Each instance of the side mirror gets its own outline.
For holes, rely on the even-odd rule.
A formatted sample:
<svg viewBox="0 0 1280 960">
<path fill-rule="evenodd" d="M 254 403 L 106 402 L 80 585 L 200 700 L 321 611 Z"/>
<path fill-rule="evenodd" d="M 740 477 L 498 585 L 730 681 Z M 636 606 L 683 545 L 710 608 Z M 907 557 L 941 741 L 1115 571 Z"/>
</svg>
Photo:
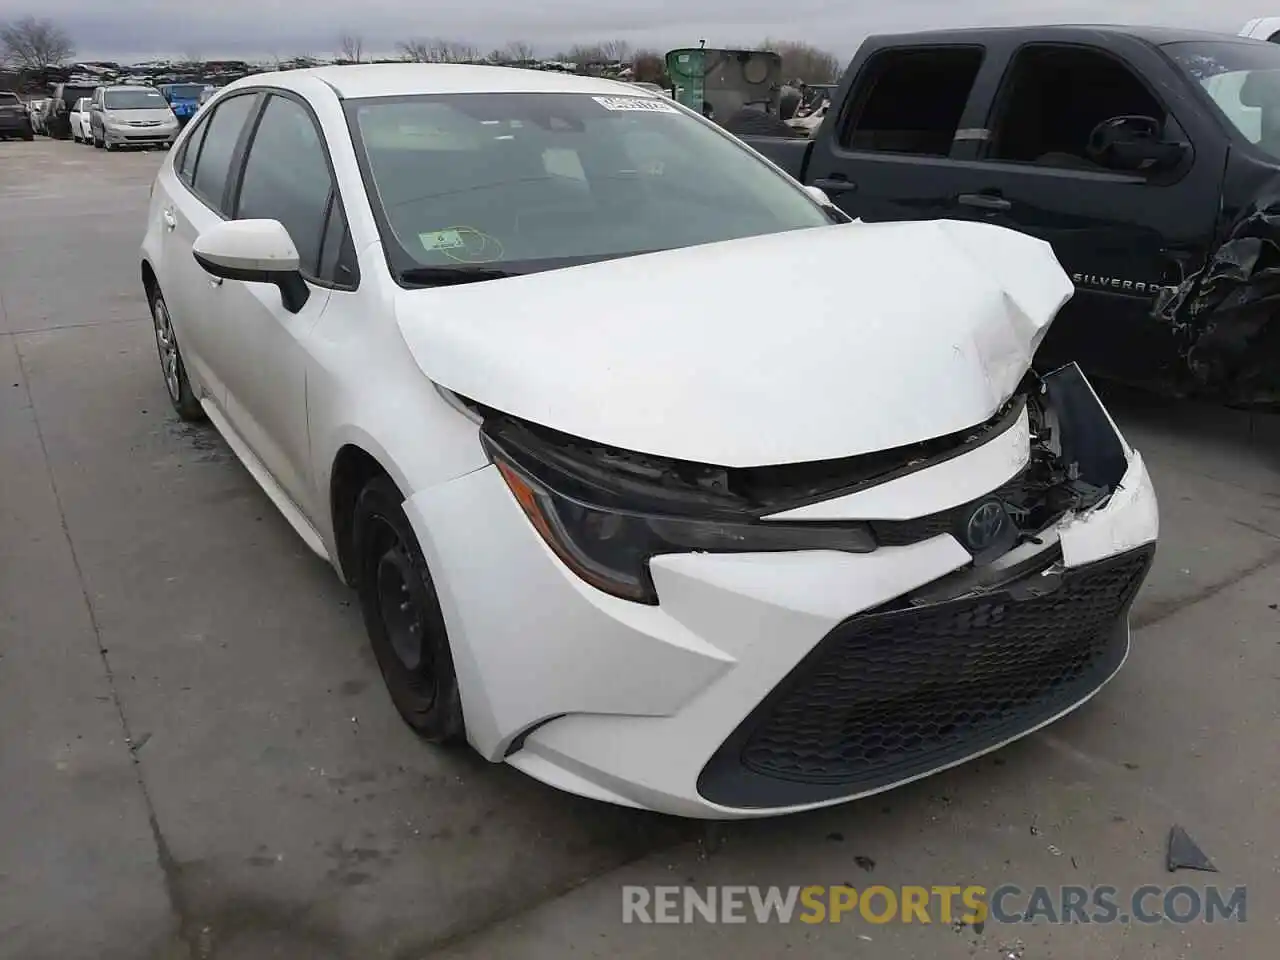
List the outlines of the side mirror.
<svg viewBox="0 0 1280 960">
<path fill-rule="evenodd" d="M 1132 115 L 1111 118 L 1097 125 L 1090 134 L 1087 150 L 1090 158 L 1101 165 L 1115 170 L 1144 173 L 1149 173 L 1173 168 L 1183 161 L 1189 151 L 1189 146 L 1184 143 L 1161 140 L 1162 124 L 1155 117 Z"/>
<path fill-rule="evenodd" d="M 297 249 L 286 229 L 279 221 L 263 219 L 224 221 L 202 233 L 193 244 L 193 256 L 197 263 L 212 276 L 244 282 L 273 284 L 279 288 L 283 306 L 291 313 L 298 313 L 308 300 L 310 291 L 299 270 L 300 258 Z"/>
</svg>

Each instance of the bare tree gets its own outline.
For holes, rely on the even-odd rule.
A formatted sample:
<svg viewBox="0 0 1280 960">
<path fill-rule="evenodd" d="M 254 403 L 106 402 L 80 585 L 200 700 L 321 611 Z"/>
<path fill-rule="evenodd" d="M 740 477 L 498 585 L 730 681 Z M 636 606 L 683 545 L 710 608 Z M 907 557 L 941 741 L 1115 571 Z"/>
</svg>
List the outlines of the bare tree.
<svg viewBox="0 0 1280 960">
<path fill-rule="evenodd" d="M 0 28 L 0 49 L 6 59 L 19 69 L 29 71 L 37 71 L 46 67 L 59 65 L 74 55 L 75 47 L 70 35 L 53 20 L 28 16 L 19 19 Z"/>
<path fill-rule="evenodd" d="M 411 40 L 400 43 L 399 48 L 404 59 L 417 62 L 446 63 L 464 63 L 480 61 L 481 55 L 476 47 L 468 43 L 437 38 L 426 40 Z"/>
<path fill-rule="evenodd" d="M 654 51 L 644 50 L 636 50 L 632 57 L 632 66 L 635 81 L 656 83 L 665 87 L 669 84 L 664 57 Z"/>
<path fill-rule="evenodd" d="M 363 59 L 363 38 L 360 34 L 349 31 L 343 31 L 339 37 L 339 51 L 343 60 L 352 63 L 361 63 Z"/>
<path fill-rule="evenodd" d="M 778 41 L 767 39 L 756 47 L 760 50 L 768 50 L 778 53 L 782 59 L 782 74 L 785 82 L 799 81 L 807 83 L 834 83 L 838 78 L 841 67 L 840 62 L 834 54 L 807 43 L 796 41 Z"/>
<path fill-rule="evenodd" d="M 535 51 L 532 45 L 524 41 L 516 40 L 508 43 L 504 48 L 504 52 L 511 62 L 524 62 L 533 60 L 535 57 Z"/>
<path fill-rule="evenodd" d="M 430 60 L 428 43 L 421 40 L 402 41 L 398 46 L 403 59 L 414 62 L 426 62 Z"/>
<path fill-rule="evenodd" d="M 606 41 L 596 45 L 603 59 L 610 62 L 622 62 L 628 60 L 631 52 L 631 45 L 625 40 L 617 39 Z"/>
</svg>

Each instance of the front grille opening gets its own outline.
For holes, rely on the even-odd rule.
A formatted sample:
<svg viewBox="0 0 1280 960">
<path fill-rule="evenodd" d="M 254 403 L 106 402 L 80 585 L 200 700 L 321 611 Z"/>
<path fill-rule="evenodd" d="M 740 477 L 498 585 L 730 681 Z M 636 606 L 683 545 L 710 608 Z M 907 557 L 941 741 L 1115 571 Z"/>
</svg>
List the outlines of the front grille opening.
<svg viewBox="0 0 1280 960">
<path fill-rule="evenodd" d="M 1026 732 L 1080 701 L 1115 672 L 1127 646 L 1117 643 L 1117 627 L 1142 583 L 1153 552 L 1146 548 L 1087 567 L 1063 571 L 1057 589 L 1039 594 L 1012 587 L 931 605 L 856 616 L 836 627 L 738 729 L 704 771 L 699 785 L 707 799 L 728 805 L 758 806 L 805 802 L 880 788 L 948 765 Z"/>
</svg>

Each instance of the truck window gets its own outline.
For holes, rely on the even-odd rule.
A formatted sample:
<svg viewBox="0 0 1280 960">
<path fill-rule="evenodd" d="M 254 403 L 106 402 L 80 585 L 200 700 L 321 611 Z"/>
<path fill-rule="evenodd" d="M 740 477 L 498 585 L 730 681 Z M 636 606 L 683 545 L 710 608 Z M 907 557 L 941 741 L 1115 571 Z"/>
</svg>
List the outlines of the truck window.
<svg viewBox="0 0 1280 960">
<path fill-rule="evenodd" d="M 1081 46 L 1026 46 L 1016 55 L 1006 75 L 988 126 L 992 132 L 987 159 L 1069 169 L 1106 170 L 1091 159 L 1087 148 L 1092 130 L 1103 121 L 1122 116 L 1153 116 L 1163 126 L 1168 119 L 1167 111 L 1128 67 L 1103 52 Z"/>
<path fill-rule="evenodd" d="M 1247 140 L 1273 157 L 1280 157 L 1280 51 L 1275 47 L 1225 39 L 1221 41 L 1182 41 L 1165 44 L 1160 49 L 1182 69 L 1189 79 L 1203 88 L 1225 120 Z"/>
<path fill-rule="evenodd" d="M 983 47 L 967 47 L 891 49 L 876 53 L 868 62 L 853 92 L 853 106 L 841 134 L 841 145 L 852 150 L 947 157 L 984 55 Z"/>
</svg>

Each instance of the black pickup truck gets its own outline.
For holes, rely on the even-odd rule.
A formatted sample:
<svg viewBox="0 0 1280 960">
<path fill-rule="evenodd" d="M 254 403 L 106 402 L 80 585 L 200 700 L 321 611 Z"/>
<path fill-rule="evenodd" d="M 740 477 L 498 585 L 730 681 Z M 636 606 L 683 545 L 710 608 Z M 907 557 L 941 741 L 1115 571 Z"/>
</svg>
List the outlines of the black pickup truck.
<svg viewBox="0 0 1280 960">
<path fill-rule="evenodd" d="M 1047 26 L 949 31 L 869 38 L 853 59 L 813 140 L 743 136 L 743 140 L 808 185 L 819 187 L 847 214 L 867 221 L 942 218 L 982 220 L 1019 230 L 1050 242 L 1077 292 L 1055 323 L 1037 355 L 1043 366 L 1074 358 L 1094 374 L 1181 395 L 1197 395 L 1251 407 L 1280 405 L 1280 46 L 1231 36 L 1160 28 Z M 921 262 L 920 283 L 929 283 L 929 264 Z"/>
</svg>

